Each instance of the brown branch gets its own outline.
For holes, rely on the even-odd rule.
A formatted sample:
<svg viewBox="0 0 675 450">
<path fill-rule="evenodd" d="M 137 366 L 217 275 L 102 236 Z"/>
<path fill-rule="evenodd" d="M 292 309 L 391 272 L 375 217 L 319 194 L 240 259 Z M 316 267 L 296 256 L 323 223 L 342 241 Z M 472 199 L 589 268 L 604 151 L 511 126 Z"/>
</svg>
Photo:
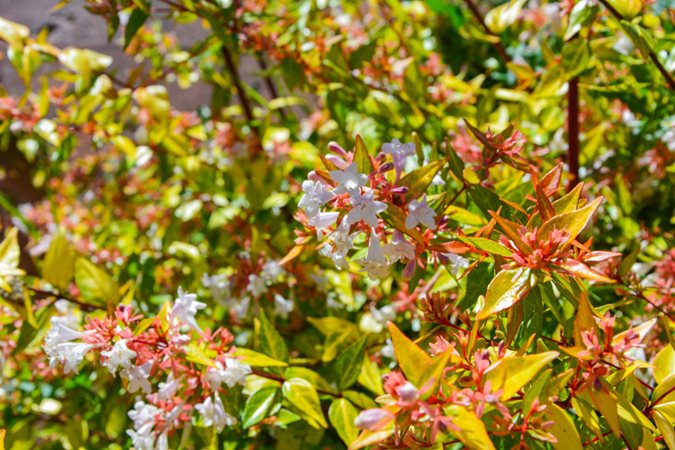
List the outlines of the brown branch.
<svg viewBox="0 0 675 450">
<path fill-rule="evenodd" d="M 270 76 L 266 73 L 263 73 L 263 79 L 266 85 L 272 99 L 280 98 L 276 87 Z M 262 55 L 258 54 L 257 53 L 256 58 L 259 66 L 262 71 L 266 72 L 268 68 L 266 63 Z M 278 110 L 283 120 L 286 118 L 286 114 L 284 108 L 280 107 Z"/>
<path fill-rule="evenodd" d="M 567 117 L 568 125 L 567 129 L 568 133 L 568 163 L 569 171 L 572 177 L 569 187 L 571 191 L 579 182 L 579 99 L 578 90 L 578 78 L 575 77 L 568 81 L 568 113 Z"/>
<path fill-rule="evenodd" d="M 657 69 L 662 75 L 665 79 L 668 85 L 671 90 L 675 90 L 675 80 L 669 72 L 665 68 L 660 61 L 657 56 L 651 48 L 648 55 L 649 59 L 653 62 Z M 616 9 L 606 0 L 599 0 L 603 5 L 614 17 L 620 21 L 625 20 L 622 14 Z"/>
<path fill-rule="evenodd" d="M 481 25 L 487 34 L 494 37 L 500 37 L 492 31 L 487 25 L 479 9 L 475 3 L 471 0 L 463 0 L 471 12 Z M 494 42 L 493 45 L 495 49 L 505 63 L 511 62 L 511 59 L 500 42 Z"/>
<path fill-rule="evenodd" d="M 83 302 L 83 301 L 58 292 L 48 291 L 43 290 L 31 287 L 25 287 L 34 293 L 43 297 L 53 297 L 58 299 L 62 299 L 75 304 L 85 309 L 90 311 L 96 309 L 101 310 L 105 310 L 108 308 L 105 306 L 94 305 L 87 303 Z"/>
<path fill-rule="evenodd" d="M 236 90 L 246 118 L 252 131 L 254 137 L 256 141 L 255 145 L 257 149 L 261 149 L 261 144 L 257 128 L 253 125 L 254 117 L 250 101 L 245 91 L 237 68 L 230 52 L 225 42 L 223 42 L 221 48 L 222 53 L 227 69 L 230 74 L 232 82 Z"/>
</svg>

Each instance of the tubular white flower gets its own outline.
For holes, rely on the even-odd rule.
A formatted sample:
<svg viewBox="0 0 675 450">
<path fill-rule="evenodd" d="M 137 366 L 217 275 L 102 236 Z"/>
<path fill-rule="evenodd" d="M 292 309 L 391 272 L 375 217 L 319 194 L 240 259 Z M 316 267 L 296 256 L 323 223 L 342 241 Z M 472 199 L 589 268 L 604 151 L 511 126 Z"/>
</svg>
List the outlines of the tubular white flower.
<svg viewBox="0 0 675 450">
<path fill-rule="evenodd" d="M 368 180 L 368 176 L 359 172 L 356 163 L 352 163 L 344 170 L 338 170 L 330 171 L 329 174 L 332 180 L 336 182 L 339 185 L 332 191 L 336 194 L 348 193 L 351 195 L 358 192 L 359 189 L 365 185 Z"/>
<path fill-rule="evenodd" d="M 387 209 L 387 205 L 386 203 L 374 200 L 374 191 L 370 190 L 364 194 L 355 193 L 351 195 L 350 201 L 352 208 L 344 219 L 349 226 L 362 220 L 372 227 L 376 227 L 378 223 L 377 215 Z"/>
<path fill-rule="evenodd" d="M 204 425 L 208 427 L 213 426 L 219 433 L 227 426 L 232 426 L 238 423 L 236 419 L 225 411 L 220 395 L 214 393 L 213 400 L 212 397 L 207 397 L 204 402 L 195 405 L 195 409 L 202 415 Z"/>
<path fill-rule="evenodd" d="M 370 234 L 368 250 L 366 257 L 358 261 L 367 273 L 370 278 L 374 279 L 383 278 L 388 274 L 390 266 L 386 259 L 378 237 L 374 229 L 372 229 Z"/>
<path fill-rule="evenodd" d="M 162 400 L 168 400 L 174 397 L 180 385 L 181 378 L 175 379 L 172 372 L 170 372 L 165 382 L 160 382 L 158 385 L 158 398 Z"/>
<path fill-rule="evenodd" d="M 276 294 L 274 295 L 275 311 L 276 315 L 284 319 L 286 319 L 294 307 L 294 301 L 285 299 L 282 295 Z"/>
<path fill-rule="evenodd" d="M 415 246 L 406 240 L 402 233 L 396 230 L 393 235 L 392 241 L 384 246 L 383 250 L 386 256 L 393 262 L 397 261 L 403 258 L 410 260 L 415 260 Z"/>
<path fill-rule="evenodd" d="M 152 363 L 151 361 L 147 361 L 143 365 L 139 366 L 133 365 L 127 369 L 124 369 L 121 373 L 122 377 L 128 380 L 127 392 L 134 393 L 140 389 L 147 394 L 151 394 L 152 388 L 148 379 Z"/>
<path fill-rule="evenodd" d="M 436 212 L 427 205 L 426 196 L 424 196 L 421 201 L 415 200 L 411 201 L 408 206 L 409 214 L 406 219 L 405 225 L 407 229 L 413 229 L 418 223 L 435 230 L 436 226 L 435 220 Z"/>
<path fill-rule="evenodd" d="M 384 153 L 392 155 L 394 166 L 397 176 L 399 176 L 405 165 L 406 158 L 415 153 L 415 143 L 401 143 L 398 139 L 394 139 L 389 143 L 383 144 L 382 149 Z"/>
<path fill-rule="evenodd" d="M 238 384 L 244 385 L 246 376 L 251 373 L 251 367 L 241 363 L 238 360 L 230 358 L 225 358 L 225 367 L 220 361 L 216 361 L 215 366 L 208 369 L 206 376 L 206 379 L 209 383 L 213 391 L 217 390 L 223 382 L 229 387 L 233 387 Z"/>
<path fill-rule="evenodd" d="M 101 352 L 101 355 L 108 359 L 102 364 L 108 368 L 111 373 L 115 374 L 119 368 L 128 369 L 132 366 L 132 360 L 138 355 L 134 351 L 129 349 L 125 339 L 119 339 L 114 345 L 111 350 Z"/>
<path fill-rule="evenodd" d="M 207 304 L 197 301 L 197 294 L 191 294 L 187 292 L 183 291 L 182 287 L 178 287 L 178 297 L 173 306 L 171 314 L 172 324 L 177 319 L 194 329 L 201 332 L 201 329 L 195 320 L 195 316 L 198 311 L 205 308 Z"/>
<path fill-rule="evenodd" d="M 327 189 L 326 185 L 320 181 L 305 180 L 302 184 L 302 189 L 305 194 L 299 201 L 298 206 L 304 210 L 308 217 L 312 217 L 319 213 L 321 206 L 332 199 L 335 195 L 329 191 Z"/>
</svg>

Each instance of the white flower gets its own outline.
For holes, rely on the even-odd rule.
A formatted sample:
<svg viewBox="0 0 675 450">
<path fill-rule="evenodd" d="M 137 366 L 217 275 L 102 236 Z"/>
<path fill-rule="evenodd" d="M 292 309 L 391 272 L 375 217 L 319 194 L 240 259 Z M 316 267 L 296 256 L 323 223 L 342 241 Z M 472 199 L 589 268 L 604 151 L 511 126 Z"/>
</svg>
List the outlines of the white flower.
<svg viewBox="0 0 675 450">
<path fill-rule="evenodd" d="M 215 366 L 208 369 L 206 376 L 206 380 L 211 384 L 211 389 L 215 391 L 224 383 L 229 387 L 233 387 L 238 384 L 244 385 L 246 376 L 251 373 L 251 367 L 241 363 L 238 360 L 230 358 L 225 358 L 225 368 L 220 361 L 216 361 Z"/>
<path fill-rule="evenodd" d="M 127 434 L 131 437 L 133 446 L 135 450 L 156 450 L 155 443 L 154 429 L 157 416 L 161 413 L 160 409 L 153 405 L 137 400 L 132 410 L 128 414 L 129 418 L 134 422 L 134 430 L 127 430 Z"/>
<path fill-rule="evenodd" d="M 392 421 L 396 417 L 390 412 L 383 409 L 374 408 L 361 411 L 354 421 L 355 426 L 359 428 L 372 430 L 375 431 L 381 429 L 386 424 Z"/>
<path fill-rule="evenodd" d="M 334 197 L 334 194 L 327 190 L 326 185 L 320 181 L 305 180 L 302 184 L 302 189 L 305 194 L 298 203 L 298 206 L 304 210 L 308 217 L 312 217 L 319 213 L 319 208 Z"/>
<path fill-rule="evenodd" d="M 372 227 L 376 227 L 378 223 L 377 215 L 387 209 L 386 203 L 374 200 L 374 191 L 371 190 L 363 195 L 356 193 L 352 194 L 350 200 L 352 208 L 344 219 L 349 226 L 362 220 Z"/>
<path fill-rule="evenodd" d="M 415 153 L 415 143 L 401 143 L 398 139 L 394 139 L 389 143 L 383 144 L 382 149 L 384 153 L 392 155 L 395 170 L 398 178 L 405 165 L 406 158 Z"/>
<path fill-rule="evenodd" d="M 114 345 L 111 350 L 101 352 L 101 355 L 108 359 L 102 364 L 114 375 L 121 366 L 124 369 L 129 369 L 132 364 L 132 359 L 137 356 L 136 352 L 128 348 L 125 339 L 119 339 Z"/>
<path fill-rule="evenodd" d="M 471 264 L 467 259 L 457 255 L 453 253 L 444 253 L 443 255 L 448 258 L 450 264 L 449 269 L 451 273 L 455 276 L 457 276 L 460 270 L 465 269 Z"/>
<path fill-rule="evenodd" d="M 175 395 L 180 385 L 181 379 L 174 379 L 173 371 L 168 376 L 165 382 L 160 382 L 158 385 L 158 398 L 162 400 L 168 400 L 172 399 Z"/>
<path fill-rule="evenodd" d="M 202 416 L 204 425 L 208 427 L 213 426 L 219 433 L 223 430 L 225 426 L 232 426 L 238 423 L 236 419 L 225 411 L 223 403 L 218 394 L 214 394 L 214 402 L 210 396 L 202 403 L 196 404 L 195 408 Z"/>
<path fill-rule="evenodd" d="M 336 230 L 327 237 L 329 242 L 319 250 L 319 253 L 332 259 L 334 264 L 338 268 L 344 269 L 348 268 L 348 264 L 345 258 L 353 246 L 352 235 L 349 234 L 349 230 L 350 226 L 343 220 Z"/>
<path fill-rule="evenodd" d="M 128 380 L 127 392 L 133 393 L 140 390 L 149 395 L 152 391 L 151 385 L 148 379 L 152 365 L 152 361 L 148 361 L 143 364 L 144 365 L 138 366 L 133 365 L 127 369 L 124 369 L 121 373 L 122 377 Z"/>
<path fill-rule="evenodd" d="M 201 279 L 203 286 L 209 290 L 214 300 L 222 304 L 230 294 L 230 286 L 228 278 L 225 274 L 219 274 L 209 275 L 205 273 Z"/>
<path fill-rule="evenodd" d="M 348 193 L 352 194 L 357 193 L 359 189 L 365 185 L 368 180 L 368 176 L 359 172 L 356 163 L 352 163 L 344 170 L 338 170 L 330 171 L 329 175 L 333 181 L 334 181 L 339 185 L 332 191 L 336 194 Z"/>
<path fill-rule="evenodd" d="M 246 316 L 248 312 L 251 300 L 250 297 L 246 296 L 241 299 L 237 302 L 235 304 L 232 308 L 237 317 L 242 318 Z"/>
<path fill-rule="evenodd" d="M 392 241 L 384 246 L 384 254 L 389 257 L 392 262 L 398 261 L 400 259 L 404 258 L 408 260 L 415 260 L 415 246 L 406 240 L 401 232 L 397 230 L 393 233 Z"/>
<path fill-rule="evenodd" d="M 276 281 L 278 277 L 282 275 L 284 272 L 284 268 L 280 265 L 278 260 L 268 260 L 263 266 L 261 273 L 261 275 L 270 281 Z"/>
<path fill-rule="evenodd" d="M 81 342 L 71 342 L 82 337 L 84 333 L 73 329 L 65 325 L 66 320 L 60 317 L 52 317 L 51 322 L 52 326 L 46 336 L 43 348 L 49 359 L 50 366 L 55 367 L 57 363 L 64 364 L 64 373 L 77 372 L 77 367 L 83 359 L 87 352 L 94 348 L 94 345 Z"/>
<path fill-rule="evenodd" d="M 367 272 L 369 277 L 372 279 L 383 278 L 389 273 L 389 265 L 386 259 L 378 237 L 373 228 L 370 235 L 368 250 L 366 257 L 358 261 Z"/>
<path fill-rule="evenodd" d="M 263 276 L 255 274 L 250 274 L 248 278 L 249 284 L 248 282 L 247 291 L 249 292 L 256 298 L 260 297 L 263 294 L 268 290 L 265 279 Z"/>
<path fill-rule="evenodd" d="M 205 308 L 207 304 L 197 301 L 197 294 L 192 294 L 183 291 L 182 287 L 178 287 L 178 297 L 173 306 L 171 316 L 172 322 L 177 318 L 183 323 L 196 330 L 201 332 L 201 329 L 195 320 L 195 316 L 198 311 Z"/>
<path fill-rule="evenodd" d="M 291 311 L 293 310 L 294 306 L 294 301 L 285 299 L 282 295 L 276 294 L 274 295 L 275 311 L 276 315 L 284 319 L 286 319 Z"/>
<path fill-rule="evenodd" d="M 337 220 L 339 213 L 335 212 L 319 212 L 313 216 L 309 217 L 308 222 L 309 225 L 315 227 L 319 238 L 321 237 L 321 231 L 326 228 L 334 224 Z"/>
<path fill-rule="evenodd" d="M 429 207 L 426 202 L 426 197 L 423 197 L 421 201 L 415 200 L 411 201 L 408 207 L 409 213 L 405 223 L 407 229 L 414 229 L 418 223 L 423 225 L 431 229 L 436 229 L 436 224 L 434 219 L 436 215 L 435 211 Z"/>
</svg>

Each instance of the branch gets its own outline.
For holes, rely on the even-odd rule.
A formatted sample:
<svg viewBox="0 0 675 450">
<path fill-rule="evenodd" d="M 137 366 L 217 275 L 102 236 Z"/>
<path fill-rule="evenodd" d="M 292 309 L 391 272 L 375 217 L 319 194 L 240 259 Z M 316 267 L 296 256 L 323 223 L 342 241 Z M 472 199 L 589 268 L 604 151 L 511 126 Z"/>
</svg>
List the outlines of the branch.
<svg viewBox="0 0 675 450">
<path fill-rule="evenodd" d="M 654 51 L 650 48 L 648 56 L 649 58 L 655 65 L 658 70 L 666 80 L 668 86 L 671 90 L 675 90 L 675 80 L 669 72 L 665 68 L 660 61 Z M 605 0 L 600 0 L 600 2 L 614 17 L 620 21 L 625 20 L 621 13 Z"/>
<path fill-rule="evenodd" d="M 485 22 L 481 12 L 473 1 L 474 0 L 464 0 L 467 6 L 489 36 L 499 37 L 489 28 Z M 496 42 L 493 44 L 496 50 L 504 62 L 507 63 L 511 62 L 511 59 L 500 42 Z"/>
<path fill-rule="evenodd" d="M 280 98 L 275 85 L 270 76 L 266 73 L 267 69 L 267 65 L 262 55 L 258 54 L 257 53 L 256 57 L 258 64 L 260 68 L 263 72 L 263 78 L 272 99 Z M 285 110 L 281 106 L 278 110 L 283 120 L 286 116 Z"/>
<path fill-rule="evenodd" d="M 572 179 L 569 188 L 571 190 L 578 184 L 579 180 L 579 110 L 578 83 L 578 78 L 575 77 L 568 81 L 568 113 L 567 117 L 568 125 L 567 129 L 568 133 L 568 164 Z"/>
</svg>

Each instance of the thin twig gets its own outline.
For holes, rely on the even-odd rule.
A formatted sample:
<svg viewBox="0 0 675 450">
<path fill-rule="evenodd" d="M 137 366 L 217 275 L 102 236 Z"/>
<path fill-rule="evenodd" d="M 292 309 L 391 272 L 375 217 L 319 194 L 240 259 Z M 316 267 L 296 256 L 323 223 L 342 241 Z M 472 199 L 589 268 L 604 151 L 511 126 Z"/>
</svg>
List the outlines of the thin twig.
<svg viewBox="0 0 675 450">
<path fill-rule="evenodd" d="M 671 74 L 667 71 L 660 61 L 657 56 L 652 49 L 649 49 L 648 58 L 653 62 L 657 69 L 662 75 L 665 79 L 668 85 L 671 90 L 675 90 L 675 80 Z M 603 5 L 614 17 L 620 21 L 625 20 L 622 14 L 616 9 L 606 0 L 599 0 Z"/>
<path fill-rule="evenodd" d="M 569 186 L 570 191 L 579 183 L 579 151 L 580 147 L 579 140 L 579 105 L 578 82 L 578 78 L 575 77 L 568 81 L 568 130 L 568 163 L 569 171 L 572 176 L 571 182 Z"/>
<path fill-rule="evenodd" d="M 492 31 L 486 24 L 481 12 L 473 1 L 474 0 L 463 0 L 471 12 L 481 25 L 488 35 L 499 38 L 499 36 Z M 497 52 L 498 52 L 505 64 L 511 62 L 511 59 L 500 42 L 496 42 L 492 44 Z"/>
<path fill-rule="evenodd" d="M 257 53 L 256 57 L 258 64 L 260 68 L 263 72 L 263 79 L 267 87 L 272 99 L 280 98 L 276 87 L 270 76 L 266 72 L 268 68 L 263 56 Z M 286 119 L 286 114 L 284 108 L 280 107 L 278 110 L 280 115 L 281 115 L 282 119 Z"/>
</svg>

